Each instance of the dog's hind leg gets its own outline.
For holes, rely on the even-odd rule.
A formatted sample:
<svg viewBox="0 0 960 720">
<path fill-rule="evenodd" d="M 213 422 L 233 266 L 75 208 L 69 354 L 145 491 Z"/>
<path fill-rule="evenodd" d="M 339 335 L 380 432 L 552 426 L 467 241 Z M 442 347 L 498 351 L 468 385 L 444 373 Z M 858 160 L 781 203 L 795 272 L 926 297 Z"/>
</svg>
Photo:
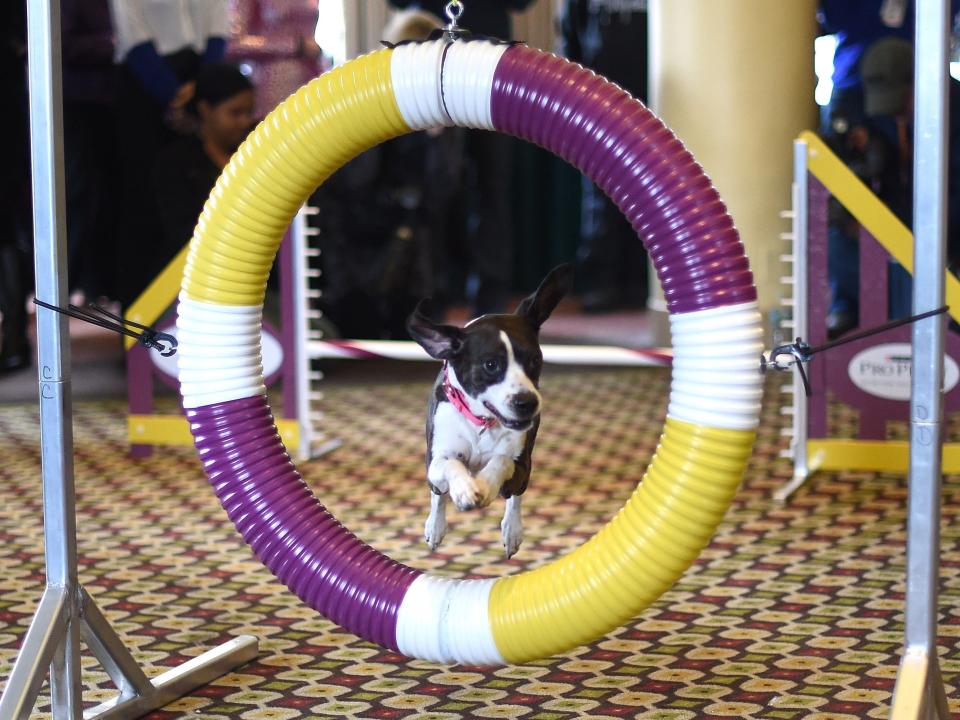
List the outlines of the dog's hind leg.
<svg viewBox="0 0 960 720">
<path fill-rule="evenodd" d="M 424 534 L 425 540 L 431 549 L 436 549 L 441 543 L 445 536 L 447 527 L 446 522 L 446 505 L 448 496 L 445 492 L 443 494 L 431 492 L 431 507 L 429 515 L 425 523 Z"/>
<path fill-rule="evenodd" d="M 505 512 L 501 524 L 502 539 L 506 557 L 511 558 L 518 550 L 523 538 L 523 530 L 521 516 L 521 496 L 515 495 L 507 498 Z"/>
</svg>

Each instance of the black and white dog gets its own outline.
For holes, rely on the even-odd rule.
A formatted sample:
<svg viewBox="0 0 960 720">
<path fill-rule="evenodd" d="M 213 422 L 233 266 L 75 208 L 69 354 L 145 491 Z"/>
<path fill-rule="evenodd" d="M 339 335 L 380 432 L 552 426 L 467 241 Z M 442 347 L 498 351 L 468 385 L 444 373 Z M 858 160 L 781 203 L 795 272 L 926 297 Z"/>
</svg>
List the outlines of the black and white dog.
<svg viewBox="0 0 960 720">
<path fill-rule="evenodd" d="M 425 539 L 432 549 L 438 547 L 446 532 L 446 503 L 448 494 L 461 511 L 489 505 L 498 494 L 506 499 L 506 508 L 501 525 L 503 544 L 508 558 L 515 554 L 523 538 L 519 499 L 527 487 L 531 470 L 533 449 L 540 421 L 541 396 L 538 387 L 543 358 L 538 339 L 540 328 L 572 285 L 572 265 L 561 265 L 549 273 L 535 293 L 524 299 L 513 314 L 483 315 L 463 327 L 435 324 L 423 314 L 421 302 L 406 323 L 410 335 L 434 358 L 445 361 L 431 393 L 426 430 L 427 446 L 427 481 L 431 491 L 431 510 L 425 525 Z"/>
</svg>

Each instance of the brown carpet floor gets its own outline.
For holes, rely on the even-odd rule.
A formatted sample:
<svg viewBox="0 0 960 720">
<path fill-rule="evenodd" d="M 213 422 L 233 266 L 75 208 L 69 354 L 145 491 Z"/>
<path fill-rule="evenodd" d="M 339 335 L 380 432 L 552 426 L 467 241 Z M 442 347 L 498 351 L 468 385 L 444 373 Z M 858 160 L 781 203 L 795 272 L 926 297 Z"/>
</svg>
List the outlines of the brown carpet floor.
<svg viewBox="0 0 960 720">
<path fill-rule="evenodd" d="M 441 666 L 403 658 L 349 635 L 304 606 L 256 561 L 224 516 L 190 449 L 165 449 L 148 459 L 134 461 L 126 455 L 124 404 L 117 401 L 77 402 L 75 412 L 79 545 L 82 581 L 150 675 L 161 672 L 238 633 L 252 633 L 262 640 L 259 659 L 149 717 L 172 718 L 287 720 L 314 718 L 518 718 L 548 720 L 588 717 L 686 720 L 694 718 L 887 718 L 902 638 L 906 485 L 905 478 L 858 471 L 817 476 L 786 506 L 775 505 L 770 494 L 791 475 L 788 462 L 777 457 L 782 446 L 779 383 L 769 384 L 760 439 L 741 490 L 713 542 L 673 589 L 628 626 L 566 655 L 519 667 L 484 669 Z M 344 442 L 337 451 L 300 467 L 322 501 L 361 538 L 404 563 L 444 575 L 496 577 L 548 562 L 589 538 L 625 501 L 653 452 L 665 411 L 668 375 L 661 370 L 550 371 L 543 382 L 547 404 L 525 507 L 526 540 L 516 559 L 502 560 L 498 527 L 502 504 L 464 515 L 453 510 L 447 542 L 432 554 L 420 537 L 429 502 L 422 466 L 426 382 L 416 378 L 392 382 L 335 384 L 326 395 L 329 430 Z M 0 405 L 0 683 L 4 682 L 44 585 L 37 409 L 34 404 Z M 949 477 L 944 485 L 940 657 L 953 713 L 960 710 L 960 478 Z M 84 660 L 85 701 L 100 702 L 113 692 L 92 657 Z M 36 716 L 48 717 L 49 701 L 44 699 Z"/>
</svg>

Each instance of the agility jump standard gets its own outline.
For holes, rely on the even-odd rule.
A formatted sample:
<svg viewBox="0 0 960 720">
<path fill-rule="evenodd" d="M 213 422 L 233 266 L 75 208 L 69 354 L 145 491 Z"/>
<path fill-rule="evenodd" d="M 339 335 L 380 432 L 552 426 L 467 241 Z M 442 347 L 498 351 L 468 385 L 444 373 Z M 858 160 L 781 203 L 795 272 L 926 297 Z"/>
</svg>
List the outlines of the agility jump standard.
<svg viewBox="0 0 960 720">
<path fill-rule="evenodd" d="M 708 542 L 734 495 L 752 448 L 760 407 L 762 334 L 751 272 L 733 224 L 715 189 L 683 146 L 647 108 L 616 86 L 575 64 L 527 47 L 482 41 L 436 40 L 379 51 L 348 63 L 310 82 L 268 116 L 234 156 L 211 195 L 191 244 L 181 291 L 178 319 L 183 402 L 206 472 L 230 517 L 263 562 L 303 600 L 351 632 L 416 658 L 473 664 L 517 663 L 562 652 L 620 626 L 669 588 Z M 282 235 L 309 194 L 348 159 L 391 137 L 444 124 L 507 132 L 547 147 L 583 170 L 618 203 L 644 238 L 660 276 L 670 310 L 674 345 L 673 379 L 666 430 L 645 479 L 616 518 L 580 549 L 544 568 L 495 581 L 453 580 L 427 575 L 401 565 L 365 545 L 333 518 L 303 483 L 276 433 L 259 370 L 259 332 L 266 279 Z"/>
<path fill-rule="evenodd" d="M 49 669 L 52 716 L 58 720 L 116 720 L 141 717 L 257 656 L 258 639 L 244 634 L 152 679 L 147 677 L 80 582 L 78 575 L 74 478 L 69 335 L 65 316 L 43 307 L 37 309 L 37 324 L 46 586 L 0 700 L 0 717 L 4 720 L 28 720 Z M 28 42 L 32 183 L 37 299 L 61 308 L 67 305 L 65 208 L 59 0 L 33 0 L 28 3 Z M 119 691 L 115 698 L 83 711 L 80 654 L 81 640 L 88 646 Z"/>
<path fill-rule="evenodd" d="M 873 384 L 871 374 L 858 372 L 860 357 L 868 369 L 910 371 L 909 326 L 850 344 L 811 363 L 808 373 L 813 391 L 808 398 L 798 376 L 786 390 L 792 393 L 790 447 L 784 454 L 794 461 L 794 479 L 775 494 L 778 500 L 786 500 L 817 471 L 858 470 L 906 473 L 910 459 L 907 441 L 887 439 L 887 421 L 907 419 L 910 384 L 909 373 L 894 383 L 883 377 Z M 804 131 L 794 142 L 794 160 L 792 252 L 787 256 L 793 267 L 789 278 L 791 318 L 784 328 L 815 346 L 827 341 L 827 221 L 829 196 L 834 196 L 861 225 L 859 243 L 861 329 L 877 326 L 887 321 L 887 273 L 888 255 L 914 274 L 914 238 L 910 231 L 814 133 Z M 858 436 L 850 439 L 830 437 L 828 418 L 828 395 L 860 411 Z M 954 320 L 960 320 L 960 282 L 946 268 L 941 268 L 949 313 Z M 943 471 L 949 473 L 960 472 L 960 443 L 943 443 Z M 960 411 L 960 387 L 955 381 L 944 387 L 945 408 L 949 411 Z M 947 333 L 944 348 L 954 368 L 960 356 L 960 335 Z M 896 353 L 896 364 L 885 358 Z"/>
</svg>

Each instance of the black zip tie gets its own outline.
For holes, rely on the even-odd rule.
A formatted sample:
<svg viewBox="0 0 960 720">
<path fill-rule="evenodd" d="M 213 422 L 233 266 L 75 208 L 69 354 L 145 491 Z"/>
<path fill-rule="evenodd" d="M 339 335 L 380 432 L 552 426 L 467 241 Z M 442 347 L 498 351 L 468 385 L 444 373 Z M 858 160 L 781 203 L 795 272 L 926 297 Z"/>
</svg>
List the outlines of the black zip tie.
<svg viewBox="0 0 960 720">
<path fill-rule="evenodd" d="M 88 323 L 135 339 L 141 344 L 148 348 L 157 350 L 161 356 L 168 357 L 172 356 L 177 352 L 178 342 L 175 336 L 115 315 L 99 305 L 92 304 L 83 309 L 70 303 L 65 309 L 34 298 L 33 302 L 39 306 L 83 321 Z M 137 328 L 140 332 L 129 328 Z"/>
<path fill-rule="evenodd" d="M 949 310 L 949 306 L 943 306 L 937 309 L 892 321 L 851 335 L 844 336 L 813 348 L 799 337 L 792 343 L 779 346 L 773 349 L 768 358 L 761 353 L 760 372 L 764 373 L 769 369 L 785 372 L 795 366 L 800 375 L 807 398 L 811 396 L 811 390 L 804 366 L 804 362 L 809 362 L 814 355 L 861 339 L 885 332 L 926 318 L 945 313 Z M 785 355 L 790 356 L 791 360 L 781 361 L 780 357 Z"/>
</svg>

